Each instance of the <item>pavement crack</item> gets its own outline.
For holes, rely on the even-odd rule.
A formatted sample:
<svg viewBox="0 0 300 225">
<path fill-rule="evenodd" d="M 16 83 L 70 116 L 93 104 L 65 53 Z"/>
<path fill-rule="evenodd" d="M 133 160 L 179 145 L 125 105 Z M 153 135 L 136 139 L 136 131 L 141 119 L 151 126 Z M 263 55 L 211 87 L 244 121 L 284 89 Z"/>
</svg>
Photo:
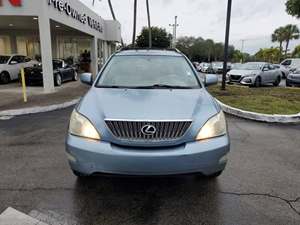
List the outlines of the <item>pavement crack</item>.
<svg viewBox="0 0 300 225">
<path fill-rule="evenodd" d="M 298 197 L 295 199 L 286 199 L 282 197 L 266 193 L 246 193 L 230 192 L 220 191 L 219 193 L 227 195 L 244 196 L 254 196 L 270 198 L 278 199 L 286 203 L 294 212 L 300 216 L 300 211 L 297 210 L 293 205 L 293 203 L 300 201 L 300 197 Z"/>
</svg>

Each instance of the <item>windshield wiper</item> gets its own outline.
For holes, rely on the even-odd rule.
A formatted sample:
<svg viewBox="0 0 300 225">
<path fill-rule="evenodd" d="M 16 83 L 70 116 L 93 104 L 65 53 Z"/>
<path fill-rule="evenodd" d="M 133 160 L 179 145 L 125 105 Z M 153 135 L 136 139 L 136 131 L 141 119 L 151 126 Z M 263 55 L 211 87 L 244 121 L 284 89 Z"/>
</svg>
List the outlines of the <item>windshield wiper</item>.
<svg viewBox="0 0 300 225">
<path fill-rule="evenodd" d="M 134 87 L 132 88 L 141 89 L 193 89 L 194 87 L 181 86 L 175 85 L 158 84 L 153 84 L 155 85 L 145 86 L 140 86 Z"/>
</svg>

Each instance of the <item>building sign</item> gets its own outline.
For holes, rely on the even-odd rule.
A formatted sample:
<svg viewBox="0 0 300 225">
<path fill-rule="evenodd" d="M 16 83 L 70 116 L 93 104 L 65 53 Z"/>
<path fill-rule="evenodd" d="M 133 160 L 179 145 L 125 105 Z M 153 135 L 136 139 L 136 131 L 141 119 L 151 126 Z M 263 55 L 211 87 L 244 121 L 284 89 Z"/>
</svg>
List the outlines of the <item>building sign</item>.
<svg viewBox="0 0 300 225">
<path fill-rule="evenodd" d="M 22 0 L 8 0 L 8 3 L 9 1 L 11 5 L 16 7 L 20 7 L 22 4 Z M 0 6 L 2 6 L 2 0 L 0 0 Z"/>
<path fill-rule="evenodd" d="M 67 16 L 69 16 L 83 24 L 87 24 L 89 27 L 102 33 L 103 32 L 103 28 L 102 24 L 98 21 L 87 15 L 83 12 L 79 12 L 77 9 L 73 8 L 71 4 L 69 2 L 62 0 L 47 0 L 49 6 L 53 5 L 54 8 L 61 12 L 65 12 Z"/>
</svg>

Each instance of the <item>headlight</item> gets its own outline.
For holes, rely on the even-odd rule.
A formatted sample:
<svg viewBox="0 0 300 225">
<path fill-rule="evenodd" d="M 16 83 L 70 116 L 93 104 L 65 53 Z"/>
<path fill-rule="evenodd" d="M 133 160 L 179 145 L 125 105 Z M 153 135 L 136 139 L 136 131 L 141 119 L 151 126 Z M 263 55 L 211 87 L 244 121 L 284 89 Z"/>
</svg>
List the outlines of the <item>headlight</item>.
<svg viewBox="0 0 300 225">
<path fill-rule="evenodd" d="M 197 141 L 212 138 L 222 136 L 226 134 L 227 132 L 227 128 L 225 116 L 222 110 L 220 113 L 209 119 L 206 123 L 201 129 L 196 138 Z"/>
<path fill-rule="evenodd" d="M 69 129 L 69 133 L 76 136 L 92 139 L 96 140 L 100 140 L 100 135 L 90 121 L 82 115 L 80 114 L 75 110 L 72 113 L 70 121 Z"/>
</svg>

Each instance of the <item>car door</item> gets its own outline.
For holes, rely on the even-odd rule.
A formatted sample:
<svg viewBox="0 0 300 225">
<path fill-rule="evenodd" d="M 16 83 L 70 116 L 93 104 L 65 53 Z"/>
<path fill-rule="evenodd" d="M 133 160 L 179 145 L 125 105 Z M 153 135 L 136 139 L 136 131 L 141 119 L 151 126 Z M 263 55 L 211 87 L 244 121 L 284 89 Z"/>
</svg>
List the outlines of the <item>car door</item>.
<svg viewBox="0 0 300 225">
<path fill-rule="evenodd" d="M 270 71 L 269 64 L 264 64 L 263 68 L 262 69 L 261 76 L 262 80 L 262 84 L 265 84 L 269 82 L 270 78 Z"/>
<path fill-rule="evenodd" d="M 280 73 L 278 69 L 277 69 L 271 64 L 269 64 L 270 73 L 269 74 L 269 82 L 274 83 L 277 79 L 279 73 Z"/>
<path fill-rule="evenodd" d="M 66 79 L 68 80 L 72 80 L 73 78 L 73 71 L 74 71 L 72 67 L 69 65 L 65 63 L 64 64 L 64 70 L 66 75 Z"/>
<path fill-rule="evenodd" d="M 10 60 L 8 64 L 8 71 L 10 75 L 11 80 L 15 80 L 18 79 L 18 76 L 23 65 L 22 63 L 24 62 L 24 58 L 21 57 L 23 56 L 18 55 L 14 55 L 16 56 L 13 56 Z"/>
</svg>

